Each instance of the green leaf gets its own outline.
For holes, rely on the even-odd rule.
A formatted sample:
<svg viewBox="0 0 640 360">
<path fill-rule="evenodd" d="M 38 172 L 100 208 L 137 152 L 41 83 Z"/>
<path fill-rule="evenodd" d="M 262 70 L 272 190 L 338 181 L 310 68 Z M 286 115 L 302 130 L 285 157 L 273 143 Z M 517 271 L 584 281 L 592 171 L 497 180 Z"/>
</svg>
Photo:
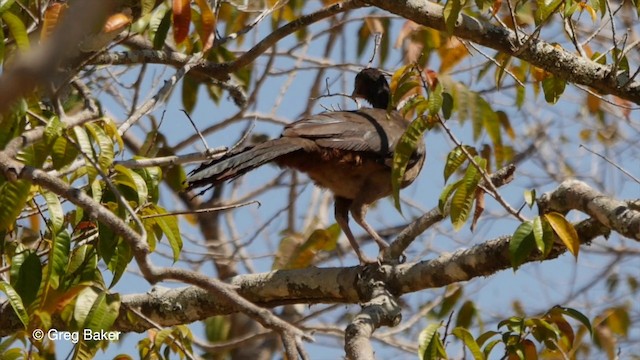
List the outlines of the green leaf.
<svg viewBox="0 0 640 360">
<path fill-rule="evenodd" d="M 88 131 L 97 144 L 100 151 L 98 155 L 98 165 L 100 166 L 101 170 L 107 172 L 113 161 L 115 156 L 114 151 L 114 144 L 111 138 L 109 138 L 103 128 L 99 126 L 95 123 L 88 123 L 84 125 Z"/>
<path fill-rule="evenodd" d="M 8 10 L 15 2 L 15 0 L 3 0 L 1 1 L 0 2 L 0 13 L 2 13 Z"/>
<path fill-rule="evenodd" d="M 479 346 L 483 346 L 485 342 L 496 335 L 500 334 L 499 332 L 495 331 L 488 331 L 477 337 L 479 338 L 475 339 Z"/>
<path fill-rule="evenodd" d="M 571 253 L 577 259 L 579 251 L 580 244 L 580 240 L 577 232 L 572 224 L 566 220 L 566 219 L 563 215 L 556 212 L 552 212 L 544 215 L 545 219 L 549 222 L 554 231 L 562 241 Z"/>
<path fill-rule="evenodd" d="M 546 101 L 551 104 L 555 104 L 557 102 L 564 91 L 566 85 L 566 81 L 557 77 L 552 75 L 542 81 L 542 86 Z"/>
<path fill-rule="evenodd" d="M 77 296 L 75 301 L 75 305 L 73 313 L 73 318 L 77 323 L 79 328 L 86 327 L 87 316 L 88 316 L 96 301 L 100 295 L 93 287 L 87 287 L 81 291 Z"/>
<path fill-rule="evenodd" d="M 150 24 L 153 36 L 153 48 L 157 50 L 162 49 L 165 43 L 169 30 L 171 26 L 171 17 L 172 13 L 167 9 L 164 13 L 160 12 L 157 14 L 164 14 L 160 20 L 157 24 L 157 27 L 154 28 L 155 24 L 153 18 Z"/>
<path fill-rule="evenodd" d="M 514 316 L 510 317 L 510 318 L 503 320 L 499 322 L 497 328 L 499 329 L 503 327 L 507 327 L 511 332 L 522 333 L 524 330 L 525 325 L 524 324 L 524 319 L 520 317 Z"/>
<path fill-rule="evenodd" d="M 119 313 L 120 303 L 120 298 L 118 294 L 109 294 L 105 292 L 101 292 L 92 304 L 90 312 L 86 315 L 86 320 L 84 324 L 84 328 L 95 330 L 109 330 L 112 326 Z"/>
<path fill-rule="evenodd" d="M 456 284 L 452 285 L 449 285 L 445 290 L 444 298 L 441 303 L 440 307 L 435 313 L 436 318 L 444 318 L 450 315 L 454 307 L 462 297 L 464 292 L 462 287 Z"/>
<path fill-rule="evenodd" d="M 536 244 L 533 232 L 533 223 L 529 221 L 521 223 L 512 236 L 509 246 L 509 251 L 511 263 L 514 270 L 517 270 L 520 265 L 526 261 L 534 248 L 535 248 Z"/>
<path fill-rule="evenodd" d="M 550 224 L 546 218 L 541 218 L 542 232 L 542 240 L 544 244 L 544 250 L 541 250 L 545 259 L 548 256 L 553 248 L 554 242 L 554 233 L 552 228 Z"/>
<path fill-rule="evenodd" d="M 49 215 L 49 221 L 53 230 L 53 234 L 57 234 L 61 230 L 64 223 L 64 213 L 58 195 L 53 193 L 49 191 L 43 191 L 42 194 L 47 204 L 48 211 Z"/>
<path fill-rule="evenodd" d="M 418 341 L 419 343 L 419 353 L 418 353 L 420 360 L 438 360 L 442 358 L 448 358 L 443 346 L 442 341 L 438 335 L 438 329 L 440 326 L 440 324 L 430 324 L 420 333 Z"/>
<path fill-rule="evenodd" d="M 501 144 L 499 125 L 499 121 L 496 114 L 489 103 L 483 98 L 476 93 L 471 93 L 474 105 L 471 109 L 471 114 L 473 129 L 473 137 L 474 141 L 478 140 L 482 134 L 483 129 L 487 131 L 494 144 Z"/>
<path fill-rule="evenodd" d="M 454 101 L 453 97 L 450 93 L 446 92 L 443 92 L 442 95 L 443 100 L 442 101 L 442 110 L 444 119 L 448 120 L 451 116 L 453 112 L 454 108 Z"/>
<path fill-rule="evenodd" d="M 66 274 L 66 269 L 69 262 L 70 246 L 71 238 L 67 231 L 62 231 L 54 237 L 49 258 L 49 261 L 47 265 L 48 269 L 47 273 L 48 277 L 47 281 L 52 288 L 57 289 L 59 288 L 60 279 Z"/>
<path fill-rule="evenodd" d="M 560 3 L 564 0 L 541 1 L 536 1 L 537 5 L 536 10 L 534 14 L 534 20 L 536 25 L 539 25 L 544 22 L 548 20 L 548 19 L 553 13 L 558 11 Z"/>
<path fill-rule="evenodd" d="M 401 213 L 401 208 L 399 192 L 402 187 L 405 172 L 411 158 L 419 144 L 423 141 L 423 134 L 429 129 L 429 124 L 428 117 L 421 116 L 417 118 L 409 125 L 407 129 L 401 137 L 394 152 L 391 179 L 394 203 L 397 210 Z"/>
<path fill-rule="evenodd" d="M 500 343 L 502 343 L 502 341 L 503 340 L 497 339 L 487 343 L 488 344 L 484 347 L 483 352 L 485 358 L 489 358 L 489 356 L 494 347 Z"/>
<path fill-rule="evenodd" d="M 445 183 L 449 178 L 467 159 L 467 157 L 464 153 L 461 146 L 456 146 L 447 156 L 444 169 L 444 177 Z M 478 154 L 475 148 L 467 145 L 462 145 L 467 151 L 470 155 L 475 156 Z"/>
<path fill-rule="evenodd" d="M 429 93 L 428 102 L 429 115 L 434 116 L 442 109 L 443 101 L 443 87 L 441 83 L 438 83 L 435 88 Z"/>
<path fill-rule="evenodd" d="M 87 157 L 93 159 L 94 157 L 94 151 L 88 134 L 84 127 L 79 126 L 75 126 L 73 129 L 76 144 L 80 147 L 81 152 Z M 89 164 L 83 168 L 87 173 L 88 177 L 88 181 L 90 184 L 93 183 L 97 176 L 97 171 Z M 95 197 L 94 195 L 94 200 L 96 200 Z"/>
<path fill-rule="evenodd" d="M 48 122 L 45 127 L 44 134 L 44 138 L 46 143 L 50 145 L 58 138 L 63 134 L 65 128 L 58 116 L 53 116 Z"/>
<path fill-rule="evenodd" d="M 544 241 L 543 240 L 543 229 L 541 217 L 537 216 L 533 219 L 532 224 L 532 231 L 536 245 L 538 249 L 542 254 L 546 251 L 546 245 Z"/>
<path fill-rule="evenodd" d="M 12 286 L 20 296 L 23 304 L 27 307 L 36 299 L 42 279 L 42 265 L 39 258 L 35 252 L 25 250 L 25 251 L 14 256 L 10 270 Z"/>
<path fill-rule="evenodd" d="M 445 20 L 445 24 L 446 30 L 448 34 L 452 34 L 454 29 L 460 13 L 466 1 L 462 0 L 447 0 L 443 10 L 443 15 Z"/>
<path fill-rule="evenodd" d="M 126 270 L 128 266 L 131 262 L 133 258 L 133 253 L 129 245 L 124 241 L 120 241 L 116 247 L 115 252 L 111 258 L 108 264 L 108 268 L 112 271 L 113 275 L 109 288 L 112 288 L 119 281 Z"/>
<path fill-rule="evenodd" d="M 473 317 L 477 315 L 477 310 L 473 301 L 467 300 L 463 304 L 458 311 L 456 322 L 457 327 L 469 328 L 471 325 Z"/>
<path fill-rule="evenodd" d="M 31 185 L 27 182 L 22 180 L 11 182 L 5 182 L 0 185 L 0 199 L 2 199 L 3 206 L 0 206 L 0 231 L 8 230 L 12 227 L 25 205 L 29 197 Z"/>
<path fill-rule="evenodd" d="M 190 76 L 184 76 L 182 83 L 182 100 L 183 106 L 187 113 L 191 114 L 197 102 L 198 90 L 201 83 Z"/>
<path fill-rule="evenodd" d="M 117 164 L 114 168 L 115 175 L 113 180 L 115 184 L 122 185 L 126 186 L 133 190 L 137 193 L 137 201 L 139 207 L 147 203 L 148 196 L 148 192 L 147 185 L 144 179 L 137 173 L 132 170 L 125 167 L 121 165 Z"/>
<path fill-rule="evenodd" d="M 392 106 L 397 106 L 401 100 L 407 96 L 410 92 L 415 91 L 421 87 L 421 81 L 416 72 L 413 65 L 409 64 L 402 67 L 395 72 L 394 73 L 391 79 L 392 99 Z"/>
<path fill-rule="evenodd" d="M 58 170 L 62 169 L 63 167 L 72 163 L 76 159 L 79 154 L 79 152 L 76 146 L 63 137 L 58 137 L 53 144 L 52 149 L 51 155 L 54 168 Z"/>
<path fill-rule="evenodd" d="M 489 110 L 484 118 L 484 128 L 492 141 L 494 146 L 494 155 L 496 159 L 497 166 L 502 166 L 504 160 L 503 151 L 502 149 L 503 145 L 501 133 L 501 124 L 499 119 L 497 113 Z"/>
<path fill-rule="evenodd" d="M 462 327 L 457 327 L 452 330 L 452 334 L 460 339 L 470 351 L 472 355 L 475 360 L 484 360 L 485 357 L 481 350 L 479 345 L 468 330 Z"/>
<path fill-rule="evenodd" d="M 173 252 L 174 261 L 178 261 L 183 244 L 180 233 L 176 216 L 170 215 L 172 216 L 164 216 L 153 218 L 158 225 L 160 227 L 167 238 L 170 246 Z M 156 205 L 151 206 L 152 211 L 158 214 L 165 214 L 167 213 L 165 209 L 161 207 Z"/>
<path fill-rule="evenodd" d="M 447 185 L 446 185 L 441 193 L 440 198 L 439 196 L 438 206 L 441 213 L 444 214 L 445 212 L 445 207 L 447 203 L 448 200 L 455 190 L 459 189 L 458 188 L 462 183 L 462 179 L 460 179 L 455 182 Z"/>
<path fill-rule="evenodd" d="M 120 239 L 110 227 L 101 223 L 98 223 L 98 253 L 104 260 L 108 265 L 111 261 L 115 253 Z"/>
<path fill-rule="evenodd" d="M 154 0 L 140 0 L 141 8 L 141 16 L 143 16 L 149 13 L 153 10 L 156 1 Z"/>
<path fill-rule="evenodd" d="M 450 217 L 455 230 L 459 230 L 466 221 L 467 220 L 475 198 L 475 193 L 481 177 L 481 174 L 475 166 L 469 162 L 465 175 L 462 180 L 462 184 L 458 188 L 454 194 L 451 203 Z M 477 156 L 473 159 L 482 169 L 486 169 L 486 160 Z"/>
<path fill-rule="evenodd" d="M 530 207 L 528 208 L 532 208 L 535 203 L 536 197 L 536 193 L 535 189 L 531 189 L 529 190 L 525 190 L 524 193 L 524 197 L 525 203 Z"/>
<path fill-rule="evenodd" d="M 29 316 L 26 310 L 21 297 L 10 284 L 4 281 L 0 281 L 0 291 L 4 292 L 10 304 L 14 310 L 20 321 L 21 321 L 25 328 L 29 325 Z"/>
<path fill-rule="evenodd" d="M 28 34 L 25 25 L 21 19 L 10 11 L 2 12 L 2 19 L 7 26 L 9 31 L 13 37 L 19 50 L 26 51 L 30 49 L 30 44 Z"/>
<path fill-rule="evenodd" d="M 149 193 L 148 197 L 148 201 L 157 204 L 159 197 L 159 189 L 160 183 L 162 179 L 162 169 L 159 167 L 149 167 L 142 169 L 135 169 L 134 171 L 140 175 L 144 180 Z"/>
<path fill-rule="evenodd" d="M 359 28 L 358 33 L 357 43 L 356 50 L 356 54 L 358 58 L 361 57 L 367 44 L 371 34 L 366 23 L 367 22 L 362 21 L 361 27 Z"/>
<path fill-rule="evenodd" d="M 593 329 L 590 321 L 587 316 L 576 310 L 572 308 L 559 306 L 554 306 L 551 311 L 557 311 L 570 317 L 578 321 L 584 325 L 588 330 L 591 336 L 593 336 Z"/>
</svg>

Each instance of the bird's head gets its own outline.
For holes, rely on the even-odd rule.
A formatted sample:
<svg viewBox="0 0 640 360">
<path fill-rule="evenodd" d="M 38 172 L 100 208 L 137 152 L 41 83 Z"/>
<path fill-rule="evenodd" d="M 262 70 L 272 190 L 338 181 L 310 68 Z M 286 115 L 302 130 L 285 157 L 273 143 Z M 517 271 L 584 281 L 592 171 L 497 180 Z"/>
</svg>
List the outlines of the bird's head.
<svg viewBox="0 0 640 360">
<path fill-rule="evenodd" d="M 370 103 L 373 108 L 387 109 L 390 99 L 390 87 L 382 72 L 374 68 L 367 68 L 358 73 L 355 80 L 354 90 L 351 96 L 358 98 L 362 98 L 369 103 Z"/>
</svg>

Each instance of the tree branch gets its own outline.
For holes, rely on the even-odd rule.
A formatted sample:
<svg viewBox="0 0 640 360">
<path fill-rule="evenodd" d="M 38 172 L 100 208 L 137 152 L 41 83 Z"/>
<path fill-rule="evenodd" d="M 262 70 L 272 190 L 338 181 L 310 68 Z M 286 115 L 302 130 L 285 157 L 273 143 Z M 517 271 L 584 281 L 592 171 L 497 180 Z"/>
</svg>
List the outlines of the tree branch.
<svg viewBox="0 0 640 360">
<path fill-rule="evenodd" d="M 578 56 L 561 48 L 535 38 L 529 38 L 521 44 L 515 32 L 507 28 L 494 25 L 485 21 L 462 14 L 457 19 L 453 35 L 502 52 L 526 61 L 551 73 L 555 76 L 573 83 L 589 86 L 603 94 L 612 94 L 640 105 L 640 81 L 632 81 L 627 72 L 621 71 L 613 72 L 613 67 L 599 64 L 589 59 Z M 442 31 L 446 31 L 445 22 L 443 14 L 443 6 L 429 1 L 407 0 L 396 1 L 374 0 L 366 0 L 367 3 L 388 11 L 425 26 Z"/>
<path fill-rule="evenodd" d="M 222 288 L 226 290 L 233 289 L 247 302 L 251 302 L 253 307 L 272 307 L 289 304 L 343 303 L 357 304 L 368 298 L 356 285 L 362 276 L 362 267 L 330 268 L 312 268 L 296 270 L 280 270 L 259 274 L 238 275 L 230 279 L 228 285 L 222 284 Z M 128 306 L 135 308 L 154 322 L 163 326 L 183 324 L 204 319 L 211 316 L 231 314 L 240 311 L 237 303 L 225 293 L 222 297 L 217 288 L 219 281 L 178 269 L 170 269 L 162 273 L 163 278 L 175 279 L 197 285 L 174 289 L 158 289 L 147 294 L 122 295 L 123 306 L 113 329 L 125 332 L 143 332 L 152 326 L 142 321 L 131 323 L 125 310 Z M 461 249 L 451 254 L 444 254 L 435 259 L 398 265 L 383 265 L 379 279 L 394 297 L 431 288 L 436 288 L 493 274 L 499 271 L 512 268 L 508 249 L 511 236 L 504 236 L 497 239 L 488 241 L 468 249 Z M 594 219 L 586 219 L 575 226 L 582 244 L 588 244 L 598 236 L 608 236 L 610 229 Z M 4 336 L 23 327 L 11 307 L 5 304 L 0 309 L 0 336 Z M 532 254 L 526 262 L 535 262 L 553 259 L 565 253 L 567 248 L 557 244 L 546 260 L 536 253 Z M 11 170 L 6 164 L 6 159 L 0 151 L 0 170 Z M 62 330 L 66 326 L 63 321 L 54 318 L 54 326 Z M 274 316 L 263 308 L 253 315 L 260 316 Z M 564 184 L 550 194 L 564 191 Z M 609 210 L 615 212 L 615 207 Z M 219 296 L 210 296 L 214 293 Z"/>
</svg>

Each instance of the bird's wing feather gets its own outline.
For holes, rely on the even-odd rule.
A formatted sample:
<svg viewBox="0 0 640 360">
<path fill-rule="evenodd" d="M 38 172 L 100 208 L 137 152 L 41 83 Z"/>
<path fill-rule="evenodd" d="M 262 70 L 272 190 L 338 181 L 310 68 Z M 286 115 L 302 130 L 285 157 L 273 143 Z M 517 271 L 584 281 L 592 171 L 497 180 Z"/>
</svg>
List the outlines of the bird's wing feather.
<svg viewBox="0 0 640 360">
<path fill-rule="evenodd" d="M 377 153 L 383 155 L 392 152 L 406 127 L 404 121 L 398 121 L 389 117 L 401 117 L 397 112 L 388 113 L 385 109 L 362 109 L 357 111 L 331 112 L 319 114 L 302 119 L 287 126 L 283 133 L 282 137 L 296 137 L 309 139 L 315 141 L 318 146 L 353 151 Z"/>
</svg>

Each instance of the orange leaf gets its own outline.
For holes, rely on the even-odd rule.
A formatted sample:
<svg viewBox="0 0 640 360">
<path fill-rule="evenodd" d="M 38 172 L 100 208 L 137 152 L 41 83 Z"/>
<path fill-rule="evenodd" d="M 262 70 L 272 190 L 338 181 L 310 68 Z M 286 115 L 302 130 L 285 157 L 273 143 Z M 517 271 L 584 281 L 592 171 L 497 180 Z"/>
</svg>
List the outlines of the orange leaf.
<svg viewBox="0 0 640 360">
<path fill-rule="evenodd" d="M 495 16 L 498 12 L 499 11 L 502 4 L 502 0 L 495 0 L 493 4 L 492 5 L 492 14 Z"/>
<path fill-rule="evenodd" d="M 441 57 L 441 64 L 439 72 L 441 73 L 445 73 L 452 68 L 467 56 L 468 52 L 466 48 L 462 42 L 455 37 L 450 37 L 446 44 L 438 49 L 438 51 Z"/>
<path fill-rule="evenodd" d="M 546 79 L 549 75 L 544 69 L 534 66 L 532 66 L 532 70 L 531 71 L 533 76 L 536 81 L 542 81 Z"/>
<path fill-rule="evenodd" d="M 423 72 L 425 76 L 425 79 L 427 84 L 431 90 L 435 89 L 439 82 L 438 77 L 438 73 L 434 71 L 427 68 L 425 68 Z"/>
<path fill-rule="evenodd" d="M 371 34 L 384 34 L 384 26 L 380 18 L 368 17 L 364 19 L 367 26 Z"/>
<path fill-rule="evenodd" d="M 600 110 L 601 102 L 600 98 L 590 93 L 587 96 L 586 104 L 587 102 L 587 108 L 590 114 L 594 114 L 598 112 Z"/>
<path fill-rule="evenodd" d="M 416 31 L 421 28 L 421 25 L 409 20 L 407 20 L 402 27 L 394 45 L 394 48 L 399 48 L 404 43 L 405 39 L 406 39 Z"/>
<path fill-rule="evenodd" d="M 173 0 L 172 10 L 174 40 L 176 44 L 182 43 L 188 36 L 191 17 L 190 0 Z"/>
<path fill-rule="evenodd" d="M 105 33 L 118 32 L 118 33 L 125 29 L 131 22 L 133 18 L 129 15 L 124 13 L 117 13 L 110 16 L 105 23 L 102 31 Z"/>
<path fill-rule="evenodd" d="M 206 51 L 212 47 L 214 38 L 213 34 L 215 27 L 215 17 L 213 12 L 207 0 L 197 0 L 197 3 L 201 10 L 201 20 L 202 24 L 201 29 L 199 36 L 203 45 L 203 52 Z"/>
<path fill-rule="evenodd" d="M 57 24 L 61 19 L 64 12 L 68 7 L 68 4 L 58 3 L 54 3 L 45 10 L 44 16 L 43 23 L 41 31 L 41 41 L 45 40 L 52 34 Z"/>
</svg>

